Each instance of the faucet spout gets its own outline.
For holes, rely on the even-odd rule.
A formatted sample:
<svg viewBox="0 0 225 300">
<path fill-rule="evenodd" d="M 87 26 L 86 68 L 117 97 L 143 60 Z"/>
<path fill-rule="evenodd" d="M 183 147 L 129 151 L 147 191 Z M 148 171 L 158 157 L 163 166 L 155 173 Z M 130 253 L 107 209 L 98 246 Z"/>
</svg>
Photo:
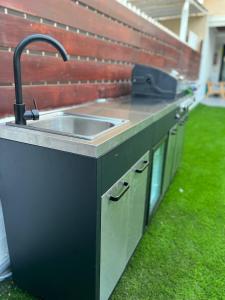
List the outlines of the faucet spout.
<svg viewBox="0 0 225 300">
<path fill-rule="evenodd" d="M 34 119 L 38 118 L 38 115 L 34 116 L 32 112 L 32 111 L 25 114 L 26 110 L 25 109 L 25 105 L 23 102 L 22 88 L 21 71 L 21 56 L 23 51 L 30 43 L 37 42 L 45 42 L 50 44 L 56 48 L 62 57 L 63 60 L 66 61 L 68 60 L 67 52 L 61 44 L 60 42 L 50 36 L 41 34 L 35 34 L 27 37 L 22 40 L 17 46 L 14 53 L 13 62 L 14 73 L 15 89 L 16 103 L 14 104 L 15 120 L 16 124 L 19 124 L 26 125 L 26 120 L 29 119 Z M 35 112 L 38 113 L 38 112 L 35 108 Z"/>
</svg>

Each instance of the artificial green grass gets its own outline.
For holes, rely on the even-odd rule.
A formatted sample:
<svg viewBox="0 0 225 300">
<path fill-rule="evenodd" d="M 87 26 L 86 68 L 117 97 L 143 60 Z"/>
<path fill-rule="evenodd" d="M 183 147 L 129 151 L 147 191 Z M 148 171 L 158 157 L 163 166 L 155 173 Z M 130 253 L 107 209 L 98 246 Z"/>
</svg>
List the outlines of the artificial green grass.
<svg viewBox="0 0 225 300">
<path fill-rule="evenodd" d="M 208 107 L 200 105 L 190 114 L 190 119 L 187 125 L 183 160 L 181 166 L 160 207 L 155 215 L 125 273 L 112 296 L 112 300 L 199 300 L 214 300 L 225 299 L 225 109 Z M 27 300 L 33 299 L 11 285 L 5 282 L 0 290 L 0 299 Z"/>
</svg>

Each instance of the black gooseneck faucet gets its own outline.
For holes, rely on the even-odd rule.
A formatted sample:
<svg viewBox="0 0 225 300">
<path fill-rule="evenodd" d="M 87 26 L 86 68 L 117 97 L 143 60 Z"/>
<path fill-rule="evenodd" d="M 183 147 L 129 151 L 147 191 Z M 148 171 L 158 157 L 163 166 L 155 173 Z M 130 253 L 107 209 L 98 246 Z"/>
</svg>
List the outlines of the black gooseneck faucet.
<svg viewBox="0 0 225 300">
<path fill-rule="evenodd" d="M 13 61 L 15 88 L 16 103 L 14 104 L 15 122 L 17 124 L 26 125 L 26 120 L 35 120 L 39 119 L 39 113 L 36 107 L 35 101 L 34 100 L 35 109 L 29 110 L 31 111 L 26 111 L 25 106 L 23 102 L 22 88 L 21 73 L 21 65 L 20 58 L 21 60 L 21 55 L 23 51 L 27 45 L 33 42 L 46 42 L 52 45 L 58 50 L 62 57 L 64 61 L 67 61 L 68 59 L 67 53 L 63 46 L 55 39 L 50 36 L 41 34 L 35 34 L 27 37 L 22 40 L 17 46 L 14 53 Z"/>
</svg>

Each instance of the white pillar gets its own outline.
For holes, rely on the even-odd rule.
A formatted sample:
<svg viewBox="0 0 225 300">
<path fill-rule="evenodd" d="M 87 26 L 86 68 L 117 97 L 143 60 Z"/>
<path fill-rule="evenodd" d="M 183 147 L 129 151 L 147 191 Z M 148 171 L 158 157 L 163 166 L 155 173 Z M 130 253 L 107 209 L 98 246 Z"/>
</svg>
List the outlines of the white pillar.
<svg viewBox="0 0 225 300">
<path fill-rule="evenodd" d="M 189 11 L 190 4 L 190 0 L 185 0 L 182 10 L 181 17 L 180 29 L 180 33 L 179 35 L 181 40 L 185 42 L 186 40 L 188 27 Z"/>
</svg>

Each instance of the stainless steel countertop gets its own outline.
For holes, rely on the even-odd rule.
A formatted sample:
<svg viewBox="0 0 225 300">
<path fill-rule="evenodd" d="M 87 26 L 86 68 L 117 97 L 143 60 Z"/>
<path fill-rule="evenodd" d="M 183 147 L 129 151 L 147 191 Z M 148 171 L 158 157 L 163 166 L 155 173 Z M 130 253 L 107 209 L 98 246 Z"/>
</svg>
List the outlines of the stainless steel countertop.
<svg viewBox="0 0 225 300">
<path fill-rule="evenodd" d="M 116 128 L 112 128 L 111 130 L 95 139 L 90 141 L 51 133 L 28 129 L 17 126 L 8 126 L 5 122 L 0 125 L 0 138 L 16 141 L 39 146 L 78 154 L 97 158 L 103 155 L 133 136 L 157 120 L 158 120 L 176 108 L 178 108 L 190 103 L 193 102 L 193 97 L 185 97 L 171 103 L 168 102 L 154 103 L 141 99 L 132 100 L 131 96 L 128 96 L 111 99 L 100 99 L 83 105 L 60 109 L 60 111 L 81 114 L 126 119 L 130 121 Z"/>
</svg>

